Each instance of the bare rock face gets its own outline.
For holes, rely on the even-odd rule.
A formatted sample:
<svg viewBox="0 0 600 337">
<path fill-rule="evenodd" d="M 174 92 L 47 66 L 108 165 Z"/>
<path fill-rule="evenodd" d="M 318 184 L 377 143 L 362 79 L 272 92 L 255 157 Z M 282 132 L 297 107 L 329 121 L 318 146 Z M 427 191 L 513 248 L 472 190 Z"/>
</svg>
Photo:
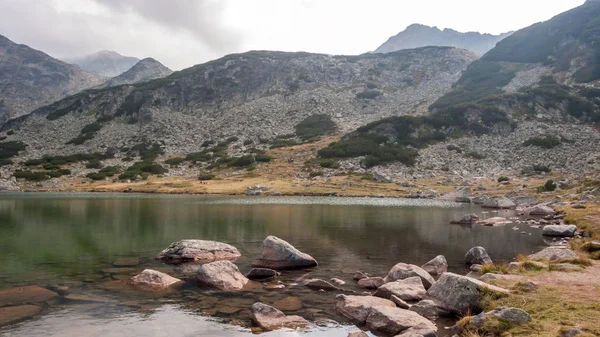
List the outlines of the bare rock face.
<svg viewBox="0 0 600 337">
<path fill-rule="evenodd" d="M 279 310 L 271 306 L 258 302 L 253 304 L 251 308 L 253 321 L 263 329 L 271 331 L 283 328 L 296 329 L 303 329 L 311 327 L 312 324 L 300 316 L 287 316 Z"/>
<path fill-rule="evenodd" d="M 168 288 L 183 281 L 161 272 L 150 269 L 146 269 L 130 279 L 129 284 L 147 290 L 160 290 Z"/>
<path fill-rule="evenodd" d="M 391 334 L 398 334 L 416 326 L 421 326 L 426 327 L 434 331 L 437 331 L 437 327 L 431 322 L 429 320 L 414 312 L 394 307 L 380 306 L 372 308 L 371 313 L 367 319 L 366 324 L 369 329 Z"/>
<path fill-rule="evenodd" d="M 433 259 L 428 262 L 422 266 L 421 267 L 422 269 L 426 271 L 431 275 L 440 275 L 448 271 L 448 263 L 446 259 L 443 255 L 438 255 Z"/>
<path fill-rule="evenodd" d="M 364 278 L 359 280 L 357 283 L 358 286 L 362 288 L 371 289 L 376 289 L 380 287 L 385 284 L 385 282 L 383 278 L 379 277 L 367 277 L 369 278 Z"/>
<path fill-rule="evenodd" d="M 390 300 L 372 296 L 351 296 L 339 294 L 335 298 L 336 302 L 335 307 L 340 314 L 352 321 L 358 324 L 365 324 L 366 321 L 371 312 L 372 308 L 377 307 L 389 307 L 396 308 L 396 305 Z"/>
<path fill-rule="evenodd" d="M 405 279 L 410 277 L 417 276 L 421 278 L 423 285 L 425 289 L 429 289 L 435 281 L 431 275 L 420 267 L 415 265 L 402 263 L 398 263 L 390 270 L 385 278 L 385 282 L 393 282 L 393 281 Z"/>
<path fill-rule="evenodd" d="M 556 260 L 567 259 L 578 258 L 577 254 L 565 247 L 548 247 L 537 253 L 529 255 L 528 257 L 533 260 L 548 260 L 552 261 Z"/>
<path fill-rule="evenodd" d="M 474 264 L 487 265 L 494 264 L 492 260 L 489 256 L 487 252 L 483 247 L 478 246 L 472 248 L 466 253 L 465 258 L 465 262 L 468 264 Z"/>
<path fill-rule="evenodd" d="M 389 299 L 393 296 L 396 296 L 401 299 L 405 301 L 421 300 L 426 294 L 426 290 L 424 287 L 420 277 L 414 276 L 405 279 L 387 283 L 378 288 L 374 295 L 378 297 Z"/>
<path fill-rule="evenodd" d="M 482 296 L 485 291 L 491 291 L 500 294 L 507 294 L 508 290 L 501 288 L 470 278 L 452 273 L 444 273 L 440 278 L 427 292 L 428 297 L 434 300 L 439 307 L 448 311 L 461 315 L 468 313 L 472 313 L 476 314 L 482 311 L 480 302 Z"/>
<path fill-rule="evenodd" d="M 242 289 L 249 281 L 243 274 L 241 274 L 237 266 L 229 261 L 218 261 L 209 263 L 203 265 L 198 272 L 197 279 L 199 283 L 205 285 L 225 291 L 233 291 Z"/>
<path fill-rule="evenodd" d="M 58 297 L 58 294 L 54 292 L 47 289 L 36 286 L 26 286 L 22 287 L 18 287 L 0 290 L 0 307 L 8 305 L 13 305 L 38 303 L 42 303 L 55 298 Z"/>
<path fill-rule="evenodd" d="M 214 241 L 202 240 L 181 240 L 173 243 L 156 256 L 156 259 L 160 260 L 176 262 L 201 261 L 206 262 L 225 260 L 235 260 L 241 256 L 240 252 L 234 247 L 228 244 Z"/>
<path fill-rule="evenodd" d="M 252 264 L 253 267 L 268 268 L 278 270 L 310 267 L 318 265 L 317 261 L 313 257 L 298 250 L 287 242 L 274 236 L 269 236 L 264 240 L 260 251 L 259 256 Z"/>
</svg>

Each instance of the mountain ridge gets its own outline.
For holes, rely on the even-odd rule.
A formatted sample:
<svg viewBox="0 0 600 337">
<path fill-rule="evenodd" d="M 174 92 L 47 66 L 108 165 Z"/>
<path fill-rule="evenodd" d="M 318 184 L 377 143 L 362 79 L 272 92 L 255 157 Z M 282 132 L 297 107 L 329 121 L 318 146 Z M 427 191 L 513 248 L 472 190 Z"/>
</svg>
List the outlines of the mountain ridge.
<svg viewBox="0 0 600 337">
<path fill-rule="evenodd" d="M 141 60 L 128 70 L 121 74 L 108 80 L 96 88 L 103 88 L 127 84 L 132 84 L 151 80 L 164 77 L 172 74 L 174 72 L 154 59 L 149 57 Z"/>
<path fill-rule="evenodd" d="M 77 65 L 83 70 L 87 71 L 102 77 L 109 78 L 115 77 L 125 72 L 141 60 L 135 57 L 124 56 L 114 51 L 102 50 L 91 54 L 80 57 L 64 57 L 65 62 Z"/>
</svg>

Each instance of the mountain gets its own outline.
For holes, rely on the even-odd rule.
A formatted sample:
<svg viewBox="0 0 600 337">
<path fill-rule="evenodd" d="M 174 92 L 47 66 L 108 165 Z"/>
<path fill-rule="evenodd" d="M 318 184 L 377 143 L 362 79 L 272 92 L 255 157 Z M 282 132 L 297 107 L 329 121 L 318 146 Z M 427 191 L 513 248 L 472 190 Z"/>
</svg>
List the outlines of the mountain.
<svg viewBox="0 0 600 337">
<path fill-rule="evenodd" d="M 120 55 L 118 52 L 103 50 L 87 56 L 78 58 L 66 58 L 65 61 L 78 66 L 84 70 L 103 77 L 109 78 L 117 76 L 127 71 L 141 60 L 137 58 Z"/>
<path fill-rule="evenodd" d="M 41 106 L 46 105 L 65 97 L 96 85 L 100 83 L 100 79 L 96 76 L 83 71 L 76 67 L 53 58 L 42 52 L 21 44 L 17 44 L 5 37 L 0 35 L 0 84 L 0 123 L 8 119 L 28 113 Z"/>
<path fill-rule="evenodd" d="M 143 82 L 159 78 L 165 77 L 173 73 L 173 71 L 163 65 L 159 62 L 152 58 L 145 58 L 137 63 L 131 68 L 125 72 L 117 76 L 110 79 L 97 88 L 103 88 L 113 86 Z"/>
<path fill-rule="evenodd" d="M 431 27 L 419 24 L 414 24 L 409 26 L 405 30 L 390 38 L 383 44 L 374 51 L 377 53 L 386 53 L 400 50 L 417 48 L 427 46 L 449 46 L 469 50 L 480 56 L 484 54 L 495 46 L 498 42 L 511 35 L 511 32 L 498 35 L 484 34 L 473 32 L 463 33 L 450 29 L 441 30 L 436 27 Z"/>
<path fill-rule="evenodd" d="M 85 91 L 6 123 L 3 128 L 9 140 L 22 141 L 29 145 L 26 157 L 35 157 L 44 154 L 69 154 L 83 152 L 105 151 L 106 147 L 127 148 L 142 142 L 160 142 L 168 153 L 185 154 L 202 150 L 202 145 L 208 142 L 236 139 L 241 150 L 243 141 L 265 144 L 288 144 L 295 140 L 300 141 L 297 127 L 309 126 L 320 127 L 327 125 L 342 132 L 351 130 L 367 122 L 412 111 L 425 113 L 429 105 L 450 89 L 465 68 L 477 58 L 472 52 L 446 47 L 428 47 L 385 54 L 368 54 L 357 56 L 333 56 L 317 54 L 256 51 L 232 55 L 174 73 L 166 77 L 138 84 Z M 301 136 L 308 137 L 309 131 Z"/>
</svg>

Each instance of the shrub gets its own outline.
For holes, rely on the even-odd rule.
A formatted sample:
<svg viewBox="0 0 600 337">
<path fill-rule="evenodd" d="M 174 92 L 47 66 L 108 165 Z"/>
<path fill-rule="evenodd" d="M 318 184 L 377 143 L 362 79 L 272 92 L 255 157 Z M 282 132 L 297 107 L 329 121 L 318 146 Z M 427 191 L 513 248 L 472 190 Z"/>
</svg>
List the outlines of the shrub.
<svg viewBox="0 0 600 337">
<path fill-rule="evenodd" d="M 170 167 L 176 166 L 182 163 L 187 159 L 185 158 L 179 157 L 175 157 L 173 158 L 172 158 L 165 160 L 165 164 L 172 166 Z"/>
<path fill-rule="evenodd" d="M 130 179 L 131 180 L 136 180 L 138 176 L 143 176 L 143 173 L 150 174 L 163 174 L 169 171 L 163 167 L 159 164 L 156 164 L 150 161 L 141 161 L 135 163 L 131 166 L 123 173 L 119 177 L 120 180 Z"/>
<path fill-rule="evenodd" d="M 3 158 L 4 159 L 0 159 L 0 167 L 8 165 L 12 165 L 13 163 L 13 161 L 9 159 Z"/>
<path fill-rule="evenodd" d="M 449 144 L 447 147 L 447 150 L 450 151 L 454 151 L 458 153 L 462 153 L 462 149 L 459 147 L 453 144 Z"/>
<path fill-rule="evenodd" d="M 501 176 L 497 179 L 498 183 L 507 182 L 511 180 L 507 177 L 505 176 Z"/>
<path fill-rule="evenodd" d="M 209 172 L 203 172 L 199 174 L 198 179 L 201 180 L 211 180 L 215 178 L 215 175 Z"/>
<path fill-rule="evenodd" d="M 233 136 L 226 139 L 227 144 L 228 143 L 232 143 L 235 142 L 239 140 L 239 137 L 235 136 Z"/>
<path fill-rule="evenodd" d="M 556 183 L 552 180 L 548 180 L 544 185 L 538 188 L 538 192 L 550 192 L 555 191 L 557 187 Z"/>
<path fill-rule="evenodd" d="M 324 175 L 322 171 L 311 171 L 310 173 L 309 171 L 309 175 L 311 178 L 315 177 Z"/>
<path fill-rule="evenodd" d="M 248 140 L 244 140 L 243 145 L 246 146 L 250 145 L 254 143 L 254 141 L 250 139 L 246 139 Z"/>
<path fill-rule="evenodd" d="M 306 118 L 295 126 L 296 135 L 301 139 L 305 141 L 328 134 L 330 134 L 336 131 L 337 127 L 335 123 L 329 115 L 323 114 L 316 114 L 318 115 L 313 115 Z"/>
<path fill-rule="evenodd" d="M 333 159 L 323 159 L 319 160 L 319 166 L 323 168 L 331 168 L 336 169 L 340 167 L 340 166 L 339 162 Z"/>
<path fill-rule="evenodd" d="M 18 179 L 20 178 L 24 179 L 28 181 L 32 181 L 36 182 L 46 180 L 49 178 L 46 172 L 36 171 L 35 172 L 29 171 L 16 170 L 13 175 L 14 177 Z"/>
<path fill-rule="evenodd" d="M 95 161 L 91 161 L 86 164 L 86 168 L 91 169 L 98 169 L 102 168 L 102 163 L 100 161 L 94 160 Z"/>
<path fill-rule="evenodd" d="M 523 145 L 526 146 L 531 146 L 531 145 L 547 149 L 550 149 L 555 147 L 561 144 L 561 142 L 560 138 L 553 136 L 545 136 L 543 137 L 537 137 L 531 138 L 524 142 Z"/>
<path fill-rule="evenodd" d="M 92 173 L 90 173 L 86 175 L 86 177 L 92 180 L 96 181 L 105 180 L 107 176 L 104 174 L 96 172 Z"/>
<path fill-rule="evenodd" d="M 55 170 L 46 172 L 47 175 L 53 178 L 62 177 L 60 176 L 66 175 L 70 175 L 71 173 L 71 171 L 67 169 L 62 169 L 58 170 Z"/>
<path fill-rule="evenodd" d="M 230 162 L 229 161 L 228 166 L 233 167 L 246 167 L 250 166 L 255 163 L 255 158 L 251 155 L 247 155 L 240 157 L 236 158 L 232 158 Z"/>
<path fill-rule="evenodd" d="M 60 165 L 53 163 L 46 163 L 41 166 L 46 170 L 55 170 L 60 169 Z"/>
<path fill-rule="evenodd" d="M 213 140 L 207 140 L 202 143 L 201 147 L 207 147 L 215 144 L 215 141 Z"/>
<path fill-rule="evenodd" d="M 533 164 L 532 169 L 536 172 L 542 172 L 549 173 L 551 172 L 551 168 L 547 167 L 549 166 L 541 165 L 536 165 L 538 164 L 534 165 Z"/>
<path fill-rule="evenodd" d="M 264 154 L 256 154 L 254 158 L 256 162 L 269 162 L 273 160 L 274 158 L 268 155 Z"/>
<path fill-rule="evenodd" d="M 27 146 L 25 143 L 18 141 L 10 141 L 6 142 L 1 142 L 0 145 L 0 159 L 5 159 L 13 157 L 17 155 L 20 151 L 25 150 Z"/>
<path fill-rule="evenodd" d="M 381 92 L 377 90 L 366 90 L 362 92 L 356 94 L 356 97 L 359 99 L 374 99 L 383 94 Z"/>
</svg>

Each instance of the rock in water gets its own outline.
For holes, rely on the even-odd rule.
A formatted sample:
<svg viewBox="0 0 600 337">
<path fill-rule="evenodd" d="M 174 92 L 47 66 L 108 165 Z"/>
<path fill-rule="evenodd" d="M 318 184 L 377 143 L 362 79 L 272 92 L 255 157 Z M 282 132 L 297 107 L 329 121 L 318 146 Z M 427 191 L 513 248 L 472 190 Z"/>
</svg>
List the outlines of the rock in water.
<svg viewBox="0 0 600 337">
<path fill-rule="evenodd" d="M 464 216 L 459 220 L 454 220 L 449 223 L 454 224 L 456 224 L 467 225 L 476 223 L 479 219 L 479 218 L 480 217 L 475 214 L 468 214 Z"/>
<path fill-rule="evenodd" d="M 443 255 L 438 255 L 438 256 L 428 262 L 422 266 L 421 267 L 422 269 L 426 271 L 431 275 L 440 275 L 446 272 L 447 272 L 448 267 L 448 263 L 446 259 Z"/>
<path fill-rule="evenodd" d="M 205 285 L 222 290 L 229 291 L 233 291 L 242 289 L 247 284 L 249 280 L 241 273 L 236 265 L 229 261 L 217 261 L 209 263 L 203 265 L 198 272 L 197 279 L 199 283 Z"/>
<path fill-rule="evenodd" d="M 371 312 L 372 308 L 377 307 L 391 307 L 396 308 L 396 305 L 390 300 L 372 296 L 351 296 L 340 294 L 335 297 L 336 302 L 335 304 L 335 308 L 341 315 L 358 324 L 365 324 L 366 321 Z"/>
<path fill-rule="evenodd" d="M 234 247 L 228 244 L 214 241 L 200 240 L 181 240 L 173 243 L 156 256 L 156 259 L 160 260 L 176 262 L 199 261 L 207 262 L 223 260 L 235 260 L 241 256 L 240 252 Z"/>
<path fill-rule="evenodd" d="M 437 331 L 437 327 L 429 320 L 414 312 L 394 307 L 378 306 L 372 308 L 369 316 L 367 317 L 366 324 L 369 329 L 391 334 L 398 334 L 413 327 L 420 326 L 426 327 L 434 331 Z"/>
<path fill-rule="evenodd" d="M 300 328 L 302 329 L 310 327 L 311 323 L 299 316 L 287 316 L 279 310 L 271 306 L 258 302 L 252 305 L 251 309 L 253 321 L 257 323 L 263 329 L 271 331 L 283 328 L 296 329 Z"/>
<path fill-rule="evenodd" d="M 501 196 L 499 197 L 494 197 L 487 200 L 485 202 L 482 207 L 487 208 L 504 209 L 508 209 L 515 208 L 516 204 L 506 197 Z"/>
<path fill-rule="evenodd" d="M 374 295 L 378 297 L 389 299 L 393 296 L 396 296 L 401 299 L 405 301 L 409 301 L 420 300 L 426 295 L 426 290 L 423 285 L 421 278 L 417 276 L 407 278 L 387 283 L 378 288 Z"/>
<path fill-rule="evenodd" d="M 369 278 L 364 278 L 359 280 L 357 283 L 358 286 L 362 288 L 371 289 L 376 289 L 380 287 L 385 284 L 385 282 L 383 278 L 379 277 L 367 277 Z"/>
<path fill-rule="evenodd" d="M 14 324 L 40 314 L 41 308 L 37 306 L 31 305 L 21 305 L 17 306 L 12 306 L 0 308 L 0 327 L 7 325 Z"/>
<path fill-rule="evenodd" d="M 182 282 L 181 280 L 170 276 L 164 273 L 150 269 L 146 269 L 130 279 L 129 284 L 148 290 L 160 290 L 168 288 L 173 285 Z"/>
<path fill-rule="evenodd" d="M 450 312 L 461 315 L 469 313 L 477 314 L 482 311 L 481 304 L 481 298 L 485 292 L 490 291 L 499 295 L 508 293 L 508 290 L 487 284 L 483 282 L 470 278 L 452 273 L 444 273 L 440 278 L 427 292 L 428 297 L 436 301 L 440 307 Z"/>
<path fill-rule="evenodd" d="M 537 253 L 529 255 L 528 257 L 533 260 L 543 260 L 547 259 L 551 261 L 565 259 L 572 259 L 578 257 L 576 253 L 565 247 L 548 247 Z"/>
<path fill-rule="evenodd" d="M 266 268 L 253 268 L 246 276 L 248 279 L 253 280 L 261 280 L 270 279 L 276 277 L 278 274 L 275 270 Z"/>
<path fill-rule="evenodd" d="M 385 278 L 385 282 L 393 282 L 393 281 L 405 279 L 410 277 L 417 276 L 421 278 L 424 288 L 428 289 L 435 281 L 431 275 L 420 267 L 415 265 L 402 263 L 398 263 L 390 270 Z"/>
<path fill-rule="evenodd" d="M 301 252 L 287 242 L 274 236 L 268 236 L 263 242 L 258 258 L 252 264 L 253 267 L 269 268 L 277 270 L 310 267 L 318 265 L 317 261 L 311 256 Z"/>
<path fill-rule="evenodd" d="M 573 225 L 547 225 L 543 227 L 542 231 L 542 235 L 546 236 L 561 237 L 573 237 L 575 234 L 577 230 L 577 226 Z"/>
<path fill-rule="evenodd" d="M 472 264 L 489 265 L 494 264 L 492 260 L 489 256 L 487 252 L 483 247 L 478 246 L 472 248 L 466 253 L 465 258 L 465 262 L 468 264 Z"/>
<path fill-rule="evenodd" d="M 47 289 L 36 286 L 25 286 L 23 287 L 12 288 L 0 290 L 0 307 L 10 305 L 14 305 L 38 303 L 42 303 L 60 296 L 54 292 Z"/>
<path fill-rule="evenodd" d="M 340 290 L 341 289 L 328 282 L 321 279 L 310 279 L 305 282 L 305 286 L 306 286 L 311 289 L 315 290 L 319 290 L 332 291 Z"/>
</svg>

